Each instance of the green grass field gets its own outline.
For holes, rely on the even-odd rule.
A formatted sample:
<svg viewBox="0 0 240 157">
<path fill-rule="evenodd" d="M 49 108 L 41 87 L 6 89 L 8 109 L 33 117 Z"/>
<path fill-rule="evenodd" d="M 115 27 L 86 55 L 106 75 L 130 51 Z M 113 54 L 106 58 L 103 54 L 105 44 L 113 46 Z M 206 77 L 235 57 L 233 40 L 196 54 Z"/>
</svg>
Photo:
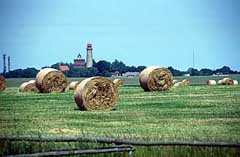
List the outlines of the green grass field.
<svg viewBox="0 0 240 157">
<path fill-rule="evenodd" d="M 119 90 L 120 99 L 116 106 L 116 110 L 112 111 L 79 111 L 73 99 L 73 91 L 69 91 L 59 94 L 19 93 L 17 86 L 26 79 L 7 79 L 9 88 L 0 94 L 0 136 L 39 136 L 43 137 L 47 136 L 58 137 L 74 136 L 89 137 L 107 137 L 131 139 L 142 140 L 154 140 L 175 141 L 179 140 L 188 141 L 213 141 L 240 142 L 240 86 L 208 86 L 202 85 L 185 87 L 173 88 L 165 92 L 144 92 L 139 86 L 125 86 Z M 206 156 L 213 155 L 232 156 L 236 155 L 235 149 L 207 149 L 200 149 L 200 156 Z M 190 152 L 189 156 L 194 155 L 194 149 L 187 148 L 183 151 L 179 148 L 162 148 L 161 154 L 169 156 L 174 156 L 176 152 L 180 156 Z M 190 79 L 194 85 L 203 84 L 209 78 L 205 77 L 191 77 Z M 138 151 L 135 153 L 141 153 L 135 156 L 141 156 L 141 154 L 152 152 L 159 154 L 159 150 L 155 148 L 145 149 L 144 152 Z M 137 78 L 130 78 L 125 80 L 128 85 L 138 85 Z M 239 80 L 240 76 L 233 76 Z"/>
<path fill-rule="evenodd" d="M 218 80 L 222 79 L 226 77 L 230 77 L 231 78 L 239 81 L 240 83 L 240 75 L 231 75 L 227 76 L 193 76 L 189 77 L 181 76 L 174 77 L 174 79 L 181 81 L 184 79 L 186 79 L 190 80 L 191 84 L 194 85 L 206 85 L 207 80 L 213 79 L 214 80 Z M 11 79 L 7 79 L 7 83 L 8 87 L 19 87 L 21 83 L 34 79 L 36 78 L 9 78 Z M 125 83 L 125 85 L 130 86 L 138 86 L 140 85 L 138 79 L 138 77 L 130 77 L 128 78 L 124 77 L 120 77 L 120 79 L 123 79 Z M 84 78 L 68 78 L 68 82 L 82 80 L 86 78 Z M 118 78 L 117 76 L 116 78 Z M 114 79 L 113 77 L 112 79 Z"/>
</svg>

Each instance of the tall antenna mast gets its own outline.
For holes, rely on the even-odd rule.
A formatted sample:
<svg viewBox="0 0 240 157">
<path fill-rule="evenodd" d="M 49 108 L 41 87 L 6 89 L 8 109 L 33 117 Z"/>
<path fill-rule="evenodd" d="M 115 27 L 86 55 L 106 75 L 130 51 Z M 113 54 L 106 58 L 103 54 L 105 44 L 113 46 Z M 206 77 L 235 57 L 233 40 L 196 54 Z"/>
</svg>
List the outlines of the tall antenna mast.
<svg viewBox="0 0 240 157">
<path fill-rule="evenodd" d="M 10 72 L 10 64 L 11 64 L 10 60 L 10 56 L 8 56 L 8 72 Z"/>
<path fill-rule="evenodd" d="M 5 75 L 6 71 L 6 54 L 3 54 L 3 72 Z"/>
</svg>

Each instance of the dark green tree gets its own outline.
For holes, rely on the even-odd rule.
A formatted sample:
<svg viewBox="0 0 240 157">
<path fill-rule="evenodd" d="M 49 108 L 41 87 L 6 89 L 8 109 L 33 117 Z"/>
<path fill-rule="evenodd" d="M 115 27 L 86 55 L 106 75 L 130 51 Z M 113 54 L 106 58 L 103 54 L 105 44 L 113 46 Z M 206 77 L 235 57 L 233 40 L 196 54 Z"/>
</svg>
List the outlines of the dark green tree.
<svg viewBox="0 0 240 157">
<path fill-rule="evenodd" d="M 109 71 L 105 70 L 101 73 L 101 76 L 107 77 L 111 77 L 112 75 Z"/>
<path fill-rule="evenodd" d="M 199 71 L 198 70 L 193 68 L 189 68 L 187 71 L 190 75 L 191 76 L 199 76 Z"/>
<path fill-rule="evenodd" d="M 52 64 L 50 67 L 55 69 L 59 69 L 59 67 L 60 63 L 54 63 L 56 64 Z"/>
<path fill-rule="evenodd" d="M 215 72 L 210 69 L 203 68 L 205 69 L 201 69 L 199 72 L 199 75 L 203 76 L 207 76 L 215 74 L 213 73 Z"/>
<path fill-rule="evenodd" d="M 137 68 L 137 72 L 140 72 L 146 68 L 146 66 L 138 66 Z"/>
<path fill-rule="evenodd" d="M 215 70 L 215 73 L 218 74 L 230 74 L 234 72 L 229 68 L 231 67 L 223 66 L 222 68 L 218 69 Z"/>
<path fill-rule="evenodd" d="M 4 76 L 7 78 L 31 78 L 36 77 L 36 76 L 39 71 L 40 70 L 38 70 L 34 68 L 29 68 L 25 69 L 19 69 L 13 70 L 9 72 L 7 72 Z"/>
<path fill-rule="evenodd" d="M 137 70 L 138 69 L 134 66 L 126 66 L 126 71 L 132 72 L 136 72 Z"/>
<path fill-rule="evenodd" d="M 122 73 L 126 72 L 127 71 L 127 67 L 126 66 L 122 61 L 118 61 L 116 58 L 113 63 L 112 61 L 111 68 L 111 70 L 112 72 L 117 71 L 122 75 Z"/>
<path fill-rule="evenodd" d="M 103 60 L 100 60 L 100 61 L 96 63 L 96 68 L 98 69 L 99 73 L 101 73 L 105 70 L 106 71 L 110 71 L 111 65 L 111 63 Z"/>
<path fill-rule="evenodd" d="M 174 76 L 183 76 L 184 74 L 184 72 L 182 72 L 179 70 L 177 70 L 172 67 L 168 67 L 168 69 L 172 74 Z"/>
</svg>

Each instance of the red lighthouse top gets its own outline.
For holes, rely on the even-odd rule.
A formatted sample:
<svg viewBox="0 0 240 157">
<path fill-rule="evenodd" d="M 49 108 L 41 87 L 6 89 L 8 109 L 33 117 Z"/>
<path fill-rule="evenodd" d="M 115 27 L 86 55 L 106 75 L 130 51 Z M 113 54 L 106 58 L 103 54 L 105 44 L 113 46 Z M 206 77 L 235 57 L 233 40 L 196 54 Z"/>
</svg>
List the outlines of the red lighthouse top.
<svg viewBox="0 0 240 157">
<path fill-rule="evenodd" d="M 90 44 L 87 44 L 87 50 L 92 50 L 92 44 L 88 43 Z"/>
</svg>

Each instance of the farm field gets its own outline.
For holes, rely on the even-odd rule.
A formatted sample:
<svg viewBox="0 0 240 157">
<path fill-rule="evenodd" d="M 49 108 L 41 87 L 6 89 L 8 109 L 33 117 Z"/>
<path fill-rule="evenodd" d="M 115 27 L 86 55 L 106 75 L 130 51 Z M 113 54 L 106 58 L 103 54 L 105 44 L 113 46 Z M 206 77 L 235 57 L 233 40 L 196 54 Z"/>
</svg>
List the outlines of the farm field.
<svg viewBox="0 0 240 157">
<path fill-rule="evenodd" d="M 106 137 L 153 141 L 209 141 L 240 142 L 240 86 L 209 86 L 203 85 L 210 77 L 186 77 L 191 81 L 194 86 L 173 88 L 168 91 L 162 92 L 145 92 L 139 87 L 137 78 L 125 78 L 126 86 L 119 90 L 120 99 L 114 111 L 79 111 L 73 99 L 73 91 L 68 91 L 60 94 L 54 93 L 50 94 L 30 93 L 19 93 L 18 90 L 20 83 L 30 79 L 7 79 L 8 87 L 4 92 L 0 93 L 0 136 L 5 136 L 68 137 Z M 137 156 L 143 156 L 147 154 L 154 156 L 161 154 L 161 156 L 200 156 L 235 156 L 239 153 L 238 150 L 231 148 L 202 148 L 198 149 L 194 148 L 167 147 L 165 148 L 142 148 L 134 153 Z M 4 153 L 10 151 L 6 148 L 6 144 L 1 143 L 0 150 Z M 239 74 L 230 78 L 240 80 Z M 73 78 L 68 80 L 75 80 L 78 78 Z M 209 79 L 219 79 L 214 77 Z M 185 78 L 181 77 L 180 80 Z"/>
<path fill-rule="evenodd" d="M 177 76 L 173 78 L 176 79 L 180 81 L 184 79 L 186 79 L 190 80 L 191 84 L 194 85 L 206 85 L 206 81 L 211 79 L 215 80 L 219 80 L 225 78 L 225 77 L 229 77 L 233 79 L 238 80 L 239 83 L 240 81 L 240 75 L 231 75 L 227 76 L 193 76 L 189 77 L 185 76 Z M 34 79 L 36 78 L 9 78 L 11 79 L 7 79 L 7 86 L 10 87 L 19 87 L 21 83 Z M 124 77 L 112 77 L 111 79 L 119 78 L 124 80 L 125 84 L 125 85 L 130 86 L 140 86 L 138 77 L 128 77 L 130 78 Z M 68 78 L 68 82 L 75 81 L 77 81 L 85 79 L 86 78 L 76 78 L 72 77 L 74 78 Z"/>
</svg>

